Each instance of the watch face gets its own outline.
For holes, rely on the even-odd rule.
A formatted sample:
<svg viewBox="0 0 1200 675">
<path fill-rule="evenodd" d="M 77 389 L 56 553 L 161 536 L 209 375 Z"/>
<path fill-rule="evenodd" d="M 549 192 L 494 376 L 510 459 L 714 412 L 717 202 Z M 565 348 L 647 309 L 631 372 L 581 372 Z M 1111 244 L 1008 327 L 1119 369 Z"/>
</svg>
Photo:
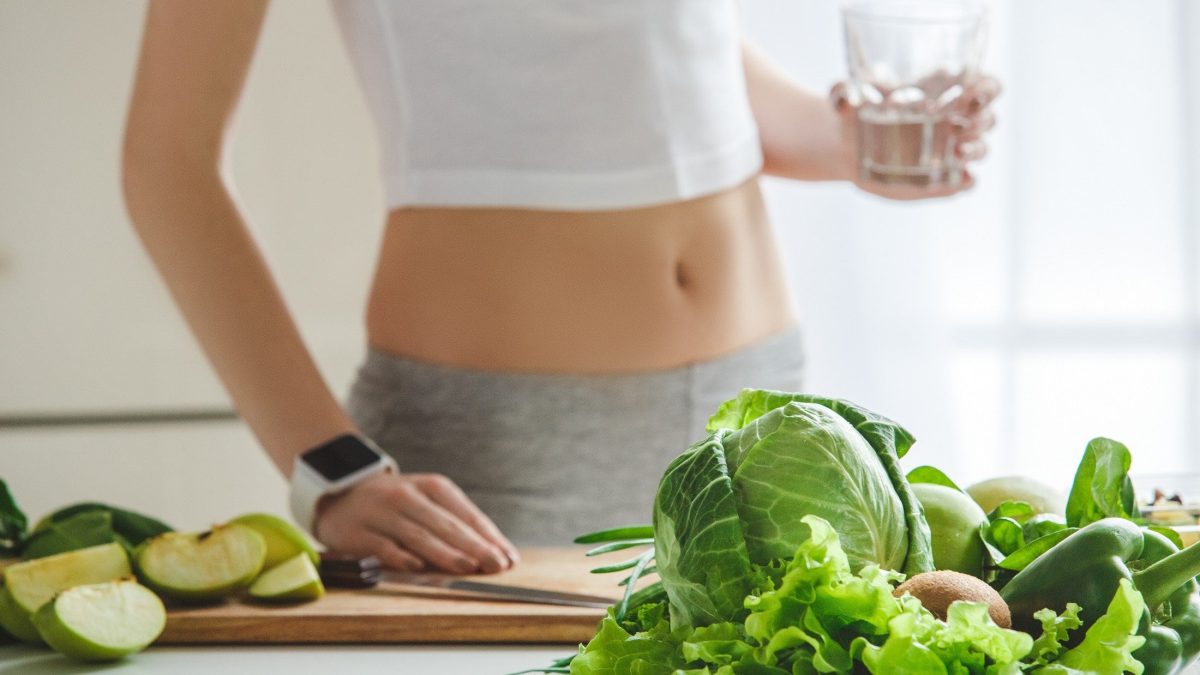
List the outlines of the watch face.
<svg viewBox="0 0 1200 675">
<path fill-rule="evenodd" d="M 314 469 L 328 482 L 335 482 L 380 461 L 380 455 L 361 440 L 353 436 L 348 435 L 337 438 L 301 456 L 304 462 Z"/>
</svg>

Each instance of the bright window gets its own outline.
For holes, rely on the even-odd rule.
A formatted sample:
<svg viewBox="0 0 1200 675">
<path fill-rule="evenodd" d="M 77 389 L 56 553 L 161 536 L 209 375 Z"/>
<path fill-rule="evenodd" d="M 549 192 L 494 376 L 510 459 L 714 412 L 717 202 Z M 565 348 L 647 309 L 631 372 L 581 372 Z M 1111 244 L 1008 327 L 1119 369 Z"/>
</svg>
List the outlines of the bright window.
<svg viewBox="0 0 1200 675">
<path fill-rule="evenodd" d="M 1136 475 L 1200 471 L 1200 366 L 1200 51 L 1191 37 L 1200 34 L 1200 6 L 1183 0 L 1147 2 L 1129 0 L 993 3 L 988 67 L 1007 88 L 996 109 L 1001 123 L 989 139 L 991 154 L 978 169 L 975 193 L 944 203 L 894 205 L 836 186 L 771 185 L 769 194 L 809 337 L 809 388 L 858 400 L 908 425 L 920 440 L 911 461 L 938 464 L 966 482 L 1001 473 L 1037 474 L 1060 486 L 1069 480 L 1087 439 L 1103 434 L 1125 442 L 1134 452 Z M 836 2 L 745 2 L 746 32 L 804 83 L 823 87 L 844 75 Z"/>
</svg>

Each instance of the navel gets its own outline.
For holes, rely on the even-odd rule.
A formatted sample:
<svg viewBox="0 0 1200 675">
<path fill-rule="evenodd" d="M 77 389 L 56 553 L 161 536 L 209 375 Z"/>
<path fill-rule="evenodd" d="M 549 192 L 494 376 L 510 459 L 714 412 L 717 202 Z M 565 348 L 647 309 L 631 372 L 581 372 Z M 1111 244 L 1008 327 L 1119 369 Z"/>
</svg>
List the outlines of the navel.
<svg viewBox="0 0 1200 675">
<path fill-rule="evenodd" d="M 686 267 L 682 262 L 677 262 L 675 265 L 675 281 L 678 287 L 682 289 L 686 289 L 690 286 L 691 282 L 690 276 Z"/>
</svg>

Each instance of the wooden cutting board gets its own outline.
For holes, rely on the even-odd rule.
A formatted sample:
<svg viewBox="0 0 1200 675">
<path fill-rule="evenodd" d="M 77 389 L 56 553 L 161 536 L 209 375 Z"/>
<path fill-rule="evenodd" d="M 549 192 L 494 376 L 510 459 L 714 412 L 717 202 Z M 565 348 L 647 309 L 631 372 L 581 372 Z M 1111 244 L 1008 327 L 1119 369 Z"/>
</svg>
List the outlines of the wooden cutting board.
<svg viewBox="0 0 1200 675">
<path fill-rule="evenodd" d="M 204 607 L 170 607 L 165 631 L 155 644 L 353 643 L 585 643 L 594 633 L 605 610 L 505 602 L 467 601 L 377 588 L 361 590 L 331 590 L 318 601 L 292 605 L 268 606 L 239 601 Z M 620 574 L 592 575 L 588 569 L 619 560 L 621 555 L 585 559 L 582 549 L 523 549 L 521 564 L 506 573 L 476 577 L 483 581 L 618 598 Z"/>
</svg>

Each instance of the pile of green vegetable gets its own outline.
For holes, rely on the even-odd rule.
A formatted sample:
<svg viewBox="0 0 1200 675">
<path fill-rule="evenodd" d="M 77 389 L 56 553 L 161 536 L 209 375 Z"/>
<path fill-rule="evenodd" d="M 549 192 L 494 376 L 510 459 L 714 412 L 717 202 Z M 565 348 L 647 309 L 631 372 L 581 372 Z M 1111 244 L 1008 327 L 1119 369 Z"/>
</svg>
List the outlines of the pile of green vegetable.
<svg viewBox="0 0 1200 675">
<path fill-rule="evenodd" d="M 790 675 L 828 673 L 1119 675 L 1169 675 L 1183 671 L 1200 653 L 1200 546 L 1181 551 L 1177 533 L 1147 526 L 1139 519 L 1128 471 L 1132 460 L 1125 446 L 1104 438 L 1089 443 L 1062 514 L 1054 497 L 1014 488 L 1008 497 L 994 499 L 995 485 L 981 487 L 988 513 L 938 469 L 924 466 L 904 475 L 899 462 L 915 441 L 900 425 L 844 400 L 748 389 L 723 405 L 709 421 L 707 438 L 687 449 L 666 469 L 656 497 L 652 526 L 622 528 L 580 537 L 579 542 L 598 544 L 588 555 L 653 545 L 625 562 L 598 568 L 597 572 L 628 570 L 624 600 L 610 610 L 595 636 L 574 655 L 542 671 L 586 675 Z M 944 595 L 959 591 L 946 575 L 965 575 L 1004 608 L 1002 612 L 968 594 L 933 600 L 895 587 L 914 575 Z M 1011 615 L 1012 629 L 998 625 L 993 617 Z M 637 583 L 653 572 L 660 578 L 652 584 Z"/>
<path fill-rule="evenodd" d="M 812 515 L 801 519 L 810 534 L 787 562 L 756 568 L 758 586 L 745 598 L 740 620 L 672 628 L 663 603 L 643 605 L 631 619 L 621 622 L 611 613 L 603 622 L 599 631 L 562 672 L 602 675 L 675 673 L 684 675 L 752 673 L 756 675 L 791 675 L 799 673 L 1019 673 L 1026 669 L 1047 674 L 1136 672 L 1132 655 L 1145 639 L 1134 634 L 1144 609 L 1141 596 L 1126 581 L 1112 599 L 1102 619 L 1094 623 L 1078 645 L 1068 649 L 1065 644 L 1071 630 L 1080 626 L 1078 605 L 1068 605 L 1061 616 L 1048 609 L 1038 615 L 1045 629 L 1037 640 L 1023 632 L 1001 628 L 990 620 L 985 604 L 958 601 L 951 606 L 946 621 L 939 620 L 910 595 L 895 598 L 893 584 L 904 577 L 869 563 L 854 574 L 837 535 L 827 521 Z"/>
</svg>

